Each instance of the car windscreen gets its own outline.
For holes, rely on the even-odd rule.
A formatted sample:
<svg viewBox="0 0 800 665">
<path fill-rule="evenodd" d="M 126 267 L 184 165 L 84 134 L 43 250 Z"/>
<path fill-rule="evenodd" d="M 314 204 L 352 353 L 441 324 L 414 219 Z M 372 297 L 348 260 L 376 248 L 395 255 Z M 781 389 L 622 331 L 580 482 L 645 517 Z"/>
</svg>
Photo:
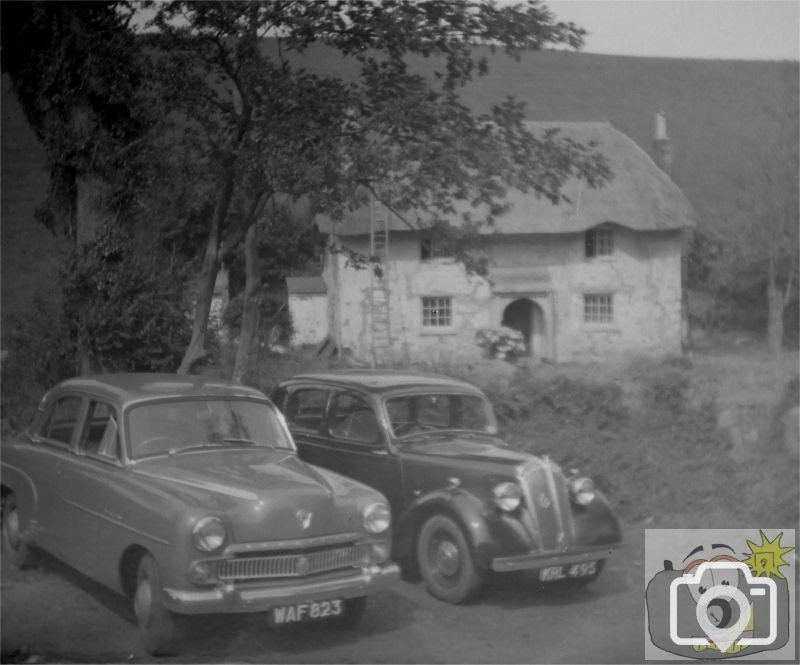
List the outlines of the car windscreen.
<svg viewBox="0 0 800 665">
<path fill-rule="evenodd" d="M 191 399 L 149 402 L 130 408 L 127 419 L 129 448 L 132 459 L 162 454 L 174 454 L 193 449 L 235 446 L 258 446 L 294 450 L 294 445 L 278 411 L 267 403 L 242 399 L 198 398 Z"/>
<path fill-rule="evenodd" d="M 421 393 L 386 398 L 386 406 L 394 436 L 404 437 L 426 432 L 450 430 L 470 431 L 493 435 L 497 433 L 497 425 L 491 406 L 488 401 L 477 395 L 438 393 Z"/>
</svg>

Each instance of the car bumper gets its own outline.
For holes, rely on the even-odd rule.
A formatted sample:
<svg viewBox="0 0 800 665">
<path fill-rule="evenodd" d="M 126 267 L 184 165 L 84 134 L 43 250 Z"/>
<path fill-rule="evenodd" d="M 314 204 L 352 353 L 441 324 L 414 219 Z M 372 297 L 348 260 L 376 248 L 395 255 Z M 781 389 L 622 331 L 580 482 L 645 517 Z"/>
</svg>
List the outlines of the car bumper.
<svg viewBox="0 0 800 665">
<path fill-rule="evenodd" d="M 601 548 L 599 549 L 583 550 L 578 552 L 546 553 L 534 553 L 505 557 L 497 557 L 491 560 L 491 570 L 498 572 L 507 572 L 519 570 L 546 568 L 544 567 L 567 565 L 584 562 L 605 560 L 613 554 L 613 548 Z"/>
<path fill-rule="evenodd" d="M 285 605 L 332 599 L 345 599 L 365 596 L 389 586 L 400 579 L 400 570 L 397 564 L 392 563 L 381 566 L 369 566 L 347 574 L 308 580 L 274 581 L 246 584 L 225 584 L 206 590 L 185 590 L 165 588 L 166 604 L 171 611 L 184 614 L 258 612 Z"/>
</svg>

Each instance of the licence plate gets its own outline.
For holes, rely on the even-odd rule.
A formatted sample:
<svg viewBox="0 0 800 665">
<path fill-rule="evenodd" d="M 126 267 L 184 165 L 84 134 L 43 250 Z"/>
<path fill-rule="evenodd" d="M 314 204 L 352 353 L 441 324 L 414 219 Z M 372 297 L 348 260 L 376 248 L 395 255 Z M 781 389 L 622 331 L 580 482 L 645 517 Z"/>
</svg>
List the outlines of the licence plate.
<svg viewBox="0 0 800 665">
<path fill-rule="evenodd" d="M 330 618 L 342 615 L 345 612 L 344 601 L 340 599 L 329 600 L 295 604 L 272 608 L 271 613 L 272 621 L 274 625 L 284 625 L 313 620 Z"/>
<path fill-rule="evenodd" d="M 542 582 L 548 582 L 566 579 L 589 577 L 597 573 L 597 561 L 584 562 L 560 566 L 550 566 L 539 570 L 539 580 Z"/>
</svg>

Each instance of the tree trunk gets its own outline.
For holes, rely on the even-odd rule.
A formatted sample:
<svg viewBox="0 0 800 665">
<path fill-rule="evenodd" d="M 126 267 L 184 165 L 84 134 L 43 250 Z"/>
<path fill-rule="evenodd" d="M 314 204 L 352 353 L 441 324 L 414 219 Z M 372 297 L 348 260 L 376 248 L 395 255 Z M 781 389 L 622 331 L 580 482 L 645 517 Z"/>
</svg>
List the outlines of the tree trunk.
<svg viewBox="0 0 800 665">
<path fill-rule="evenodd" d="M 258 223 L 253 223 L 249 227 L 244 240 L 245 272 L 245 285 L 242 316 L 240 332 L 232 379 L 235 383 L 242 383 L 247 370 L 251 351 L 258 327 L 260 315 L 260 275 L 258 253 Z"/>
<path fill-rule="evenodd" d="M 178 371 L 179 374 L 188 374 L 196 363 L 207 355 L 205 340 L 215 284 L 220 265 L 219 253 L 222 230 L 233 191 L 234 183 L 232 164 L 230 168 L 222 170 L 226 173 L 225 179 L 220 188 L 212 218 L 202 269 L 196 286 L 196 299 L 193 320 L 192 336 Z"/>
<path fill-rule="evenodd" d="M 783 294 L 774 281 L 770 281 L 767 291 L 768 309 L 768 328 L 767 332 L 768 346 L 770 352 L 776 355 L 782 351 L 783 344 L 784 326 L 783 316 L 784 312 L 783 301 Z"/>
</svg>

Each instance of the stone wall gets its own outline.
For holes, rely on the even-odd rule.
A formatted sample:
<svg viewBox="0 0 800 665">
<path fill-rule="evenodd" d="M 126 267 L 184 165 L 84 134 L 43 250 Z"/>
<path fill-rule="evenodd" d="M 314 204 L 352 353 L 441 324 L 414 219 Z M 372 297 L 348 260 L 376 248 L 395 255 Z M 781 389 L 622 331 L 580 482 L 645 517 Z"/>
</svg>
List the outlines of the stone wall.
<svg viewBox="0 0 800 665">
<path fill-rule="evenodd" d="M 419 239 L 412 233 L 391 233 L 388 263 L 382 266 L 382 279 L 370 271 L 346 266 L 346 254 L 331 255 L 323 273 L 331 299 L 331 330 L 337 325 L 340 345 L 351 350 L 357 359 L 406 362 L 446 355 L 479 354 L 474 335 L 481 328 L 501 326 L 504 309 L 515 300 L 527 299 L 534 303 L 539 317 L 535 355 L 551 361 L 596 360 L 645 354 L 661 356 L 681 353 L 680 232 L 637 232 L 614 226 L 614 256 L 588 259 L 584 256 L 584 234 L 487 236 L 486 253 L 490 261 L 489 279 L 467 275 L 462 266 L 449 259 L 420 260 Z M 422 298 L 428 296 L 452 297 L 452 325 L 446 328 L 422 326 Z M 584 293 L 611 293 L 614 301 L 614 322 L 606 324 L 584 323 Z M 389 297 L 387 324 L 390 354 L 381 351 L 386 344 L 380 334 L 373 338 L 373 315 L 381 310 L 382 297 Z M 369 255 L 368 237 L 344 238 L 346 248 Z M 373 355 L 373 346 L 378 347 L 379 358 Z"/>
</svg>

